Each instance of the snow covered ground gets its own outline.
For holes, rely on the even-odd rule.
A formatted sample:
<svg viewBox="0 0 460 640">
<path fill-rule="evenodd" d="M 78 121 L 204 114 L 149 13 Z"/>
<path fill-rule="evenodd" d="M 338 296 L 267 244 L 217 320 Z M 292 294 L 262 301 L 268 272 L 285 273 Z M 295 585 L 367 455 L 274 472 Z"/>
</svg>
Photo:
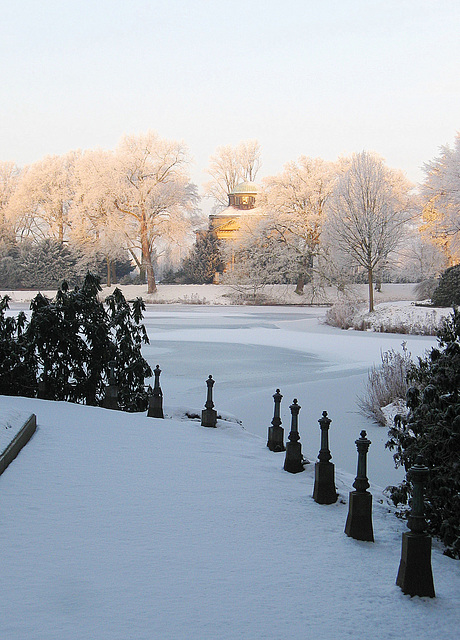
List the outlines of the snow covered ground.
<svg viewBox="0 0 460 640">
<path fill-rule="evenodd" d="M 178 303 L 224 305 L 233 305 L 231 296 L 235 289 L 227 285 L 173 285 L 159 284 L 156 294 L 147 294 L 147 285 L 117 285 L 123 292 L 127 299 L 141 297 L 148 302 L 153 304 L 164 303 Z M 281 304 L 300 305 L 323 302 L 332 303 L 343 297 L 336 288 L 330 287 L 313 292 L 307 284 L 305 288 L 305 294 L 301 296 L 295 294 L 293 285 L 267 285 L 263 291 L 266 295 Z M 383 284 L 381 292 L 375 292 L 375 303 L 415 299 L 414 284 Z M 15 302 L 28 302 L 37 294 L 37 290 L 11 291 L 0 291 L 0 297 L 6 294 Z M 358 300 L 367 301 L 367 285 L 352 285 L 347 291 L 347 296 Z M 102 298 L 114 291 L 115 286 L 103 288 Z M 43 294 L 51 298 L 55 296 L 55 291 L 42 291 Z"/>
<path fill-rule="evenodd" d="M 37 415 L 38 431 L 0 479 L 2 559 L 2 596 L 0 600 L 0 637 L 9 640 L 215 639 L 344 638 L 397 638 L 408 631 L 419 640 L 455 638 L 460 622 L 460 563 L 443 556 L 439 544 L 433 543 L 433 570 L 437 596 L 435 600 L 405 597 L 395 585 L 404 523 L 395 518 L 380 489 L 402 478 L 384 447 L 386 431 L 356 413 L 356 394 L 362 391 L 369 366 L 380 361 L 381 350 L 398 349 L 403 339 L 415 357 L 436 342 L 434 338 L 338 330 L 323 324 L 324 308 L 170 306 L 150 305 L 145 320 L 151 342 L 143 351 L 152 365 L 160 364 L 166 420 L 94 408 L 28 399 L 0 397 L 2 411 Z M 374 544 L 355 541 L 344 535 L 348 494 L 356 472 L 356 438 L 364 427 L 372 442 L 368 458 L 368 473 L 374 498 Z M 296 396 L 300 404 L 299 428 L 304 455 L 312 461 L 305 472 L 294 476 L 283 471 L 284 454 L 273 454 L 266 448 L 267 430 L 273 415 L 273 394 L 278 386 L 283 394 L 282 417 L 286 437 L 290 426 L 289 405 Z M 331 416 L 330 442 L 340 499 L 334 506 L 319 506 L 312 499 L 314 465 L 321 440 L 317 422 L 323 409 Z M 206 399 L 206 377 L 211 373 L 215 379 L 214 402 L 224 418 L 216 430 L 203 428 L 197 421 L 183 420 L 184 408 L 200 412 Z M 14 304 L 13 314 L 24 305 Z"/>
<path fill-rule="evenodd" d="M 5 450 L 16 436 L 30 416 L 30 413 L 13 408 L 7 403 L 2 403 L 0 406 L 0 455 Z"/>
<path fill-rule="evenodd" d="M 369 368 L 380 361 L 380 354 L 390 349 L 400 350 L 403 339 L 415 359 L 437 341 L 431 337 L 366 332 L 344 331 L 324 325 L 325 307 L 258 307 L 172 305 L 148 305 L 144 320 L 150 339 L 150 345 L 144 347 L 144 354 L 153 368 L 158 363 L 162 370 L 161 381 L 164 397 L 165 411 L 171 415 L 177 407 L 186 407 L 200 413 L 206 398 L 206 379 L 210 373 L 215 378 L 214 397 L 217 410 L 237 417 L 249 431 L 265 439 L 273 414 L 273 393 L 280 387 L 283 398 L 281 415 L 286 436 L 290 427 L 289 404 L 297 397 L 301 406 L 299 426 L 303 448 L 309 457 L 315 460 L 319 447 L 319 420 L 323 410 L 327 410 L 332 421 L 330 436 L 333 459 L 338 466 L 352 474 L 356 468 L 356 453 L 354 442 L 361 429 L 366 429 L 373 443 L 369 455 L 369 474 L 372 481 L 382 487 L 399 482 L 403 477 L 402 471 L 394 469 L 391 453 L 383 447 L 387 439 L 386 430 L 366 419 L 357 412 L 356 396 L 363 393 Z M 11 302 L 11 314 L 27 306 Z M 404 303 L 391 303 L 404 311 Z"/>
<path fill-rule="evenodd" d="M 332 506 L 317 505 L 312 499 L 314 465 L 309 465 L 304 473 L 291 475 L 282 470 L 284 455 L 272 453 L 265 447 L 265 440 L 230 422 L 219 422 L 217 429 L 202 428 L 198 421 L 159 420 L 96 408 L 27 399 L 1 397 L 0 402 L 20 411 L 35 412 L 39 420 L 37 432 L 0 479 L 2 560 L 1 564 L 0 635 L 4 640 L 145 640 L 173 638 L 179 640 L 290 639 L 391 639 L 409 633 L 416 639 L 450 640 L 456 636 L 460 622 L 460 563 L 444 556 L 436 542 L 431 556 L 437 599 L 409 598 L 395 586 L 404 523 L 395 518 L 375 487 L 373 517 L 375 543 L 357 542 L 343 534 L 347 513 L 347 498 L 354 476 L 337 471 L 336 480 L 341 499 Z"/>
</svg>

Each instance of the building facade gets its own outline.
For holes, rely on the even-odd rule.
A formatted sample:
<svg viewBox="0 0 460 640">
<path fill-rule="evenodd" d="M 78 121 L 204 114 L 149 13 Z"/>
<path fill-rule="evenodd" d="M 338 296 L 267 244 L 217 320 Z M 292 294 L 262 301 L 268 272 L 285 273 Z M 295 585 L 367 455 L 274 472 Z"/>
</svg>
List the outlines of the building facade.
<svg viewBox="0 0 460 640">
<path fill-rule="evenodd" d="M 228 195 L 229 201 L 228 207 L 219 213 L 210 215 L 210 229 L 215 232 L 219 240 L 226 242 L 234 240 L 240 228 L 240 220 L 241 216 L 246 214 L 248 210 L 254 210 L 256 207 L 256 199 L 258 192 L 258 186 L 251 182 L 243 182 L 235 187 Z"/>
</svg>

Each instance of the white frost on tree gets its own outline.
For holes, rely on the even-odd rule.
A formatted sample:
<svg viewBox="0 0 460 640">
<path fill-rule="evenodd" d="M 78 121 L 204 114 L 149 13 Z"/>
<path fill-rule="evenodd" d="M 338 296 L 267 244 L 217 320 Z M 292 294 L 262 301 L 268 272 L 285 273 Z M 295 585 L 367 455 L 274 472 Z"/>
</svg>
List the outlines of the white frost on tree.
<svg viewBox="0 0 460 640">
<path fill-rule="evenodd" d="M 223 282 L 245 297 L 249 295 L 254 302 L 266 285 L 292 282 L 293 262 L 296 258 L 289 245 L 281 241 L 277 235 L 273 233 L 273 228 L 269 219 L 260 211 L 255 213 L 248 211 L 239 219 L 240 229 L 235 239 L 223 246 L 222 251 L 226 263 L 230 265 L 223 278 Z"/>
<path fill-rule="evenodd" d="M 124 136 L 115 151 L 112 171 L 113 185 L 113 203 L 122 221 L 123 226 L 130 241 L 138 250 L 141 256 L 141 271 L 147 275 L 148 293 L 156 292 L 156 285 L 152 258 L 157 238 L 178 236 L 186 233 L 197 203 L 197 194 L 195 186 L 190 183 L 187 169 L 188 159 L 187 149 L 183 143 L 160 138 L 157 133 L 150 131 L 142 135 Z"/>
<path fill-rule="evenodd" d="M 80 248 L 90 263 L 99 262 L 105 260 L 107 267 L 107 285 L 111 286 L 115 273 L 114 264 L 117 259 L 125 259 L 128 248 L 126 232 L 123 226 L 121 217 L 114 204 L 113 179 L 114 154 L 110 151 L 96 150 L 85 151 L 76 163 L 74 170 L 74 199 L 69 214 L 70 226 L 70 240 Z"/>
<path fill-rule="evenodd" d="M 347 164 L 345 161 L 343 173 L 339 176 L 328 204 L 327 225 L 329 239 L 333 246 L 349 258 L 351 262 L 364 269 L 368 279 L 369 297 L 369 311 L 373 311 L 374 307 L 373 283 L 376 270 L 385 264 L 391 254 L 404 239 L 405 226 L 413 216 L 410 192 L 411 186 L 401 171 L 393 170 L 387 167 L 381 157 L 373 153 L 364 151 L 353 155 Z"/>
<path fill-rule="evenodd" d="M 66 237 L 69 226 L 68 214 L 73 198 L 73 167 L 80 152 L 73 151 L 61 156 L 49 156 L 25 168 L 21 174 L 17 187 L 10 200 L 8 207 L 10 219 L 18 236 L 22 238 L 27 237 L 37 240 L 52 238 L 62 245 Z"/>
<path fill-rule="evenodd" d="M 332 191 L 336 172 L 335 164 L 320 159 L 302 156 L 295 162 L 287 163 L 281 173 L 265 179 L 258 200 L 259 205 L 272 226 L 272 237 L 278 239 L 280 246 L 285 245 L 284 254 L 288 248 L 292 259 L 297 293 L 303 293 L 305 281 L 311 279 L 314 259 L 318 252 L 325 213 L 325 205 Z"/>
<path fill-rule="evenodd" d="M 10 219 L 10 213 L 8 210 L 9 204 L 16 189 L 19 182 L 20 174 L 20 169 L 12 162 L 0 162 L 0 240 L 3 244 L 8 243 L 14 240 L 14 231 Z"/>
<path fill-rule="evenodd" d="M 205 195 L 214 199 L 216 208 L 228 206 L 228 194 L 240 183 L 244 181 L 254 182 L 261 165 L 261 149 L 259 143 L 255 140 L 249 140 L 247 141 L 241 141 L 237 146 L 227 145 L 218 147 L 214 155 L 210 157 L 209 166 L 206 172 L 211 176 L 211 180 L 204 185 Z"/>
<path fill-rule="evenodd" d="M 451 264 L 459 263 L 460 257 L 460 132 L 455 139 L 453 148 L 446 146 L 441 147 L 439 157 L 424 165 L 426 177 L 422 187 L 422 196 L 424 200 L 423 218 L 425 223 L 424 230 L 436 243 L 444 249 Z"/>
</svg>

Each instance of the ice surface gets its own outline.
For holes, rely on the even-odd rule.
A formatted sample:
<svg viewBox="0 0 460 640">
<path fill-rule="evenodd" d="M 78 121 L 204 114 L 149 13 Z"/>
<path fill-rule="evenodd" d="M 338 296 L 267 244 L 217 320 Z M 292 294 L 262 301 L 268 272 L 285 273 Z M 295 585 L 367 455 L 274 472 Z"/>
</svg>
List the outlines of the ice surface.
<svg viewBox="0 0 460 640">
<path fill-rule="evenodd" d="M 320 308 L 244 307 L 186 307 L 174 309 L 162 306 L 148 306 L 145 320 L 151 342 L 143 350 L 151 365 L 160 364 L 165 407 L 187 404 L 201 410 L 206 399 L 206 379 L 210 373 L 215 378 L 214 397 L 216 408 L 239 417 L 248 431 L 266 438 L 273 415 L 273 394 L 278 387 L 283 395 L 281 414 L 286 437 L 290 429 L 290 403 L 297 397 L 302 408 L 299 417 L 299 429 L 305 454 L 315 461 L 320 446 L 319 419 L 325 409 L 332 420 L 330 439 L 333 462 L 350 473 L 356 473 L 356 448 L 354 442 L 362 429 L 366 429 L 372 442 L 369 454 L 369 475 L 371 482 L 384 487 L 399 482 L 403 476 L 402 470 L 395 470 L 391 453 L 384 448 L 387 431 L 358 413 L 356 399 L 363 390 L 369 368 L 380 361 L 381 352 L 391 349 L 400 350 L 403 340 L 414 356 L 420 355 L 436 342 L 434 338 L 369 332 L 344 331 L 327 326 L 322 321 L 326 310 Z"/>
</svg>

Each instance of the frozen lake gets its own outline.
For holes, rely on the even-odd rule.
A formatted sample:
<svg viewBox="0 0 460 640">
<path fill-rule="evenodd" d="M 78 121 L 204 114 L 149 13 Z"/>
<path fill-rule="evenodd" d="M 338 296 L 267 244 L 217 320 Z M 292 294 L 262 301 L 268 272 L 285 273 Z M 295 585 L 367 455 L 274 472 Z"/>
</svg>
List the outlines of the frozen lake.
<svg viewBox="0 0 460 640">
<path fill-rule="evenodd" d="M 384 450 L 388 431 L 359 414 L 356 399 L 363 392 L 370 366 L 380 363 L 380 354 L 391 349 L 399 351 L 403 340 L 414 357 L 421 355 L 437 341 L 433 337 L 367 332 L 343 331 L 323 324 L 326 309 L 322 307 L 263 307 L 176 305 L 147 305 L 144 321 L 151 342 L 142 349 L 152 368 L 159 364 L 162 371 L 161 382 L 166 413 L 176 407 L 185 407 L 200 412 L 206 400 L 206 380 L 211 373 L 215 381 L 214 392 L 215 408 L 220 412 L 231 414 L 241 420 L 245 429 L 261 437 L 265 445 L 273 414 L 273 395 L 278 387 L 283 395 L 281 414 L 286 439 L 290 429 L 290 405 L 295 397 L 300 403 L 299 428 L 303 453 L 311 462 L 315 462 L 320 446 L 320 433 L 318 421 L 325 409 L 331 418 L 330 443 L 333 463 L 349 473 L 356 475 L 357 452 L 354 442 L 364 428 L 372 442 L 368 457 L 368 474 L 370 482 L 382 487 L 399 482 L 403 477 L 403 471 L 394 469 L 391 451 Z M 10 314 L 29 309 L 27 303 L 10 303 Z"/>
<path fill-rule="evenodd" d="M 299 430 L 304 455 L 315 463 L 320 443 L 319 418 L 325 409 L 331 418 L 330 443 L 333 463 L 355 476 L 357 454 L 354 442 L 364 428 L 372 442 L 368 462 L 370 482 L 382 486 L 397 482 L 403 477 L 402 471 L 394 469 L 391 453 L 384 449 L 387 436 L 386 430 L 360 415 L 357 410 L 356 396 L 363 391 L 369 367 L 380 362 L 380 353 L 392 349 L 399 350 L 404 340 L 414 356 L 420 355 L 436 341 L 428 337 L 342 331 L 322 324 L 324 308 L 262 307 L 153 306 L 149 305 L 144 319 L 151 343 L 144 347 L 144 354 L 151 366 L 160 365 L 165 411 L 174 406 L 183 406 L 201 410 L 206 399 L 206 379 L 210 373 L 216 382 L 214 388 L 215 409 L 232 414 L 242 421 L 245 429 L 266 440 L 273 413 L 273 394 L 278 387 L 283 395 L 281 415 L 286 438 L 290 427 L 289 406 L 296 397 L 302 407 L 299 418 Z"/>
</svg>

